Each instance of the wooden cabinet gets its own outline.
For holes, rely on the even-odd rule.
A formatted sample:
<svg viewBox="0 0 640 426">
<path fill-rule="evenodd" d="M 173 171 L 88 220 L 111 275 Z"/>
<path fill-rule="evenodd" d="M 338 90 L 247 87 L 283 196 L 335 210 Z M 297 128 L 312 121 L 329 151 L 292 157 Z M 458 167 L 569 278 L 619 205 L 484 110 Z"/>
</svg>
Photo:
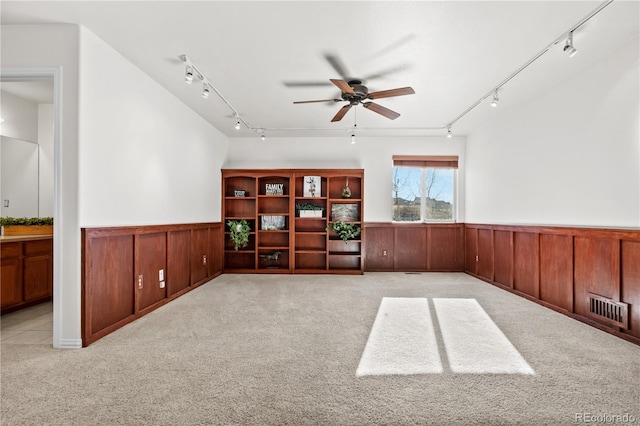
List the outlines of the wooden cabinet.
<svg viewBox="0 0 640 426">
<path fill-rule="evenodd" d="M 204 223 L 118 227 L 82 228 L 82 333 L 84 346 L 89 344 L 216 277 L 222 272 L 221 261 L 222 224 L 212 222 Z"/>
<path fill-rule="evenodd" d="M 5 237 L 1 245 L 1 291 L 0 295 L 2 314 L 7 313 L 43 302 L 51 299 L 53 292 L 53 245 L 51 236 L 42 238 L 34 237 Z"/>
<path fill-rule="evenodd" d="M 223 199 L 222 206 L 224 231 L 224 271 L 229 272 L 306 273 L 362 273 L 362 236 L 345 244 L 334 232 L 326 230 L 328 226 L 336 220 L 348 221 L 362 227 L 364 172 L 360 169 L 279 169 L 275 170 L 223 170 Z M 229 235 L 229 221 L 246 220 L 251 230 L 247 247 L 235 249 Z M 299 212 L 300 205 L 311 206 L 321 209 L 314 218 Z M 349 193 L 347 198 L 343 197 L 343 192 Z"/>
<path fill-rule="evenodd" d="M 365 264 L 365 271 L 378 272 L 388 271 L 393 272 L 443 271 L 460 272 L 464 270 L 465 253 L 464 248 L 464 225 L 455 223 L 438 224 L 432 223 L 390 223 L 386 222 L 378 223 L 369 222 L 365 224 L 366 236 L 366 242 L 364 246 Z"/>
</svg>

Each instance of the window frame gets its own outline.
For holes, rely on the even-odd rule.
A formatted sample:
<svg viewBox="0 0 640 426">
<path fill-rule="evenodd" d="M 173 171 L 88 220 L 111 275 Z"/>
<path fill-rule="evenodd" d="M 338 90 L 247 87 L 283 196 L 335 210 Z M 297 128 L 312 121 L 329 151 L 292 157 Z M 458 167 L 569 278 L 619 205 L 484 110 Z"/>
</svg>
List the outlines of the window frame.
<svg viewBox="0 0 640 426">
<path fill-rule="evenodd" d="M 393 219 L 393 202 L 392 205 L 392 223 L 457 223 L 458 213 L 458 156 L 393 156 L 393 163 L 392 168 L 408 168 L 420 170 L 420 221 L 405 221 Z M 438 168 L 453 169 L 452 208 L 452 217 L 449 219 L 432 219 L 426 218 L 426 187 L 427 169 L 436 169 Z"/>
</svg>

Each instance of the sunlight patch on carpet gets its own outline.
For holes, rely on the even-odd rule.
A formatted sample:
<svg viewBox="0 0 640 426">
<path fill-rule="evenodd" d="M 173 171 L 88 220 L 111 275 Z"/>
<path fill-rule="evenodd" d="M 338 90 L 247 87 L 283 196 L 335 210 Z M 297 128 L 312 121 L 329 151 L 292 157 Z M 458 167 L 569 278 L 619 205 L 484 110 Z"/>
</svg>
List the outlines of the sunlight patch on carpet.
<svg viewBox="0 0 640 426">
<path fill-rule="evenodd" d="M 450 368 L 455 373 L 521 374 L 534 374 L 534 371 L 475 299 L 435 298 L 433 300 Z"/>
<path fill-rule="evenodd" d="M 436 338 L 431 317 L 427 298 L 383 298 L 358 367 L 356 372 L 356 376 L 375 375 L 401 375 L 435 373 L 442 373 L 442 366 L 440 360 Z"/>
</svg>

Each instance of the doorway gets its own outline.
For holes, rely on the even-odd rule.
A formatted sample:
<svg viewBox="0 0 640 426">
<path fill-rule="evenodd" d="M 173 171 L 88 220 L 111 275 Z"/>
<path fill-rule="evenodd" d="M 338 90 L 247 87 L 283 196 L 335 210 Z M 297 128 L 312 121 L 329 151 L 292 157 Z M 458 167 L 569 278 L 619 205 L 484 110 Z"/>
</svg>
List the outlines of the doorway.
<svg viewBox="0 0 640 426">
<path fill-rule="evenodd" d="M 3 68 L 0 77 L 0 89 L 4 98 L 1 127 L 3 142 L 25 152 L 35 147 L 36 178 L 27 178 L 35 188 L 31 187 L 24 193 L 35 194 L 36 200 L 25 200 L 21 188 L 9 188 L 2 196 L 1 216 L 24 217 L 54 217 L 53 262 L 53 302 L 44 303 L 8 314 L 3 318 L 2 331 L 3 343 L 50 344 L 60 348 L 61 322 L 60 296 L 61 244 L 62 236 L 59 232 L 62 217 L 59 199 L 61 119 L 60 67 L 30 67 L 28 68 Z M 32 116 L 35 109 L 37 129 L 32 129 L 34 119 L 19 122 L 26 109 Z M 5 109 L 7 98 L 15 103 L 12 107 L 22 111 Z"/>
</svg>

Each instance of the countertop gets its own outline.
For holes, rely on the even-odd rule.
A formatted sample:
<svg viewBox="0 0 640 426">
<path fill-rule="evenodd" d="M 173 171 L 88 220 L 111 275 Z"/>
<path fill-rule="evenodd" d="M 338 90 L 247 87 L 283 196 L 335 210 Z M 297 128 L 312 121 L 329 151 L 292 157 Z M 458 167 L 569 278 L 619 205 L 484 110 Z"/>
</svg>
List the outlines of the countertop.
<svg viewBox="0 0 640 426">
<path fill-rule="evenodd" d="M 29 235 L 7 236 L 0 236 L 0 243 L 11 242 L 18 242 L 38 240 L 50 239 L 54 238 L 52 234 L 45 234 L 43 235 Z"/>
</svg>

